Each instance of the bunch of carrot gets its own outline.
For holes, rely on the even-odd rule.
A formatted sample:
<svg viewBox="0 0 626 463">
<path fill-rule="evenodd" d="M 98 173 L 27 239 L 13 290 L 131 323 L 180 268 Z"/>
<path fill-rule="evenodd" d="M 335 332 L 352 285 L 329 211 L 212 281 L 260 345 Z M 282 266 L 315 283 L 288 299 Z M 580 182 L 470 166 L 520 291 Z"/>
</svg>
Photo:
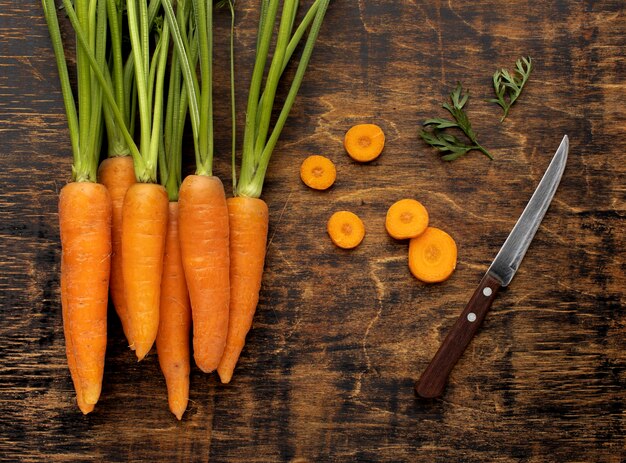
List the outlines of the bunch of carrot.
<svg viewBox="0 0 626 463">
<path fill-rule="evenodd" d="M 260 197 L 268 162 L 296 97 L 330 0 L 315 0 L 297 24 L 298 0 L 262 0 L 256 54 L 249 93 L 240 172 L 236 174 L 233 52 L 234 2 L 227 1 L 232 16 L 230 44 L 231 48 L 232 160 L 234 197 L 227 199 L 222 182 L 212 174 L 213 152 L 212 53 L 213 1 L 177 0 L 175 9 L 170 0 L 63 0 L 64 9 L 76 33 L 76 99 L 71 86 L 54 0 L 42 0 L 58 67 L 73 153 L 72 181 L 60 193 L 59 216 L 62 248 L 61 267 L 61 295 L 67 358 L 80 409 L 85 414 L 93 410 L 101 392 L 107 336 L 108 290 L 130 346 L 141 361 L 156 343 L 159 360 L 167 384 L 170 409 L 180 420 L 189 402 L 190 334 L 193 325 L 193 356 L 202 372 L 217 371 L 223 383 L 229 382 L 245 342 L 258 301 L 264 263 L 268 224 L 268 207 Z M 270 123 L 278 84 L 300 41 L 307 38 L 287 96 L 272 128 Z M 182 143 L 187 115 L 192 128 L 196 165 L 196 172 L 182 180 Z M 107 157 L 97 168 L 106 135 Z M 129 52 L 123 46 L 123 30 L 128 30 Z M 266 65 L 272 42 L 274 47 L 269 70 Z"/>
</svg>

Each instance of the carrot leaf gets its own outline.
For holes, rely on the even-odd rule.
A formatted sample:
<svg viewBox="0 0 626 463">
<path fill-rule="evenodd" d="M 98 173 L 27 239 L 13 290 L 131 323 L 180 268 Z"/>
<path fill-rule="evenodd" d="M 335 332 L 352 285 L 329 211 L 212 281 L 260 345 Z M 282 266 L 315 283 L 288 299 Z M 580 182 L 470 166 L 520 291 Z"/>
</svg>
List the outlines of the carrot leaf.
<svg viewBox="0 0 626 463">
<path fill-rule="evenodd" d="M 515 72 L 511 73 L 505 69 L 501 69 L 496 71 L 493 76 L 493 85 L 496 98 L 488 100 L 497 104 L 503 109 L 504 113 L 500 121 L 502 122 L 506 118 L 511 107 L 521 95 L 522 91 L 530 76 L 533 66 L 531 57 L 522 57 L 516 61 L 516 67 Z"/>
<path fill-rule="evenodd" d="M 477 139 L 477 135 L 473 129 L 468 116 L 464 108 L 469 100 L 469 93 L 464 93 L 461 83 L 458 83 L 454 90 L 450 94 L 450 103 L 446 102 L 441 106 L 448 111 L 452 116 L 454 120 L 439 118 L 435 118 L 427 119 L 423 124 L 424 127 L 432 127 L 431 131 L 422 129 L 420 132 L 420 136 L 426 143 L 440 151 L 442 155 L 442 160 L 447 161 L 455 160 L 472 150 L 478 150 L 491 159 L 493 159 L 492 155 L 483 147 L 479 143 Z M 443 131 L 443 130 L 453 128 L 460 129 L 472 144 L 467 144 L 461 141 L 456 137 Z"/>
</svg>

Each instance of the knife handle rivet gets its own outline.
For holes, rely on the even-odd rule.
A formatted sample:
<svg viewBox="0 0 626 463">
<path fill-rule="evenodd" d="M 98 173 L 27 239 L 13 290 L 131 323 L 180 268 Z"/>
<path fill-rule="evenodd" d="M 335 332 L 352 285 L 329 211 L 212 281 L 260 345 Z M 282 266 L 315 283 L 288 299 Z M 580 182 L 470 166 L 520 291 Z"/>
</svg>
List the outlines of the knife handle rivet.
<svg viewBox="0 0 626 463">
<path fill-rule="evenodd" d="M 491 288 L 489 287 L 485 287 L 482 292 L 483 292 L 483 295 L 487 297 L 491 296 L 493 292 Z"/>
<path fill-rule="evenodd" d="M 467 320 L 470 322 L 472 322 L 476 321 L 476 314 L 472 312 L 469 312 L 467 316 Z"/>
</svg>

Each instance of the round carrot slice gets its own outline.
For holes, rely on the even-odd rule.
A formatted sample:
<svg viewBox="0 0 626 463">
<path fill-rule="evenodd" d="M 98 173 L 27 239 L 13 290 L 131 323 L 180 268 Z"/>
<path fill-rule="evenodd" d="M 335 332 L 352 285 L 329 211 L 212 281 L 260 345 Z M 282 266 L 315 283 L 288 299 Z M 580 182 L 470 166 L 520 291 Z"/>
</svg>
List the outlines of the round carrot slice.
<svg viewBox="0 0 626 463">
<path fill-rule="evenodd" d="M 357 215 L 348 211 L 338 211 L 331 216 L 327 224 L 328 233 L 333 243 L 339 247 L 346 249 L 350 249 L 359 245 L 363 239 L 365 234 L 365 228 L 363 223 Z"/>
<path fill-rule="evenodd" d="M 344 138 L 344 146 L 349 156 L 353 159 L 360 162 L 368 162 L 377 158 L 381 153 L 384 147 L 385 141 L 385 136 L 381 128 L 374 124 L 358 124 L 349 129 Z"/>
<path fill-rule="evenodd" d="M 301 178 L 304 183 L 311 188 L 318 190 L 324 190 L 332 186 L 336 178 L 336 170 L 335 166 L 331 160 L 323 156 L 317 155 L 312 155 L 305 159 L 301 164 L 300 173 Z"/>
<path fill-rule="evenodd" d="M 388 234 L 396 239 L 404 239 L 413 238 L 421 234 L 427 228 L 429 220 L 429 216 L 425 207 L 419 202 L 413 199 L 402 199 L 393 204 L 388 210 L 385 224 Z"/>
<path fill-rule="evenodd" d="M 420 280 L 427 283 L 434 283 L 446 280 L 453 272 L 456 266 L 457 258 L 457 249 L 455 241 L 445 232 L 437 228 L 432 227 L 428 227 L 423 233 L 416 237 L 411 239 L 409 245 L 409 268 L 413 275 Z"/>
</svg>

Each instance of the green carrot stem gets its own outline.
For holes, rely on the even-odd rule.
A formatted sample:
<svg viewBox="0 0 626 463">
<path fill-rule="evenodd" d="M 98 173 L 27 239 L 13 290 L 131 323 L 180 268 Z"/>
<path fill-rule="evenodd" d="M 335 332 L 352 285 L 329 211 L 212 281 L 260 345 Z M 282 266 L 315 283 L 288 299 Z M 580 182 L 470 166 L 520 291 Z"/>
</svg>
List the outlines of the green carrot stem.
<svg viewBox="0 0 626 463">
<path fill-rule="evenodd" d="M 330 0 L 322 0 L 319 5 L 313 23 L 309 32 L 305 46 L 287 97 L 274 128 L 264 149 L 258 161 L 257 168 L 254 176 L 250 179 L 249 183 L 239 185 L 238 190 L 238 195 L 253 197 L 260 197 L 267 168 L 272 153 L 292 107 L 301 84 L 307 67 L 326 12 Z"/>
<path fill-rule="evenodd" d="M 241 169 L 239 182 L 248 182 L 253 176 L 256 167 L 254 157 L 254 147 L 257 129 L 256 115 L 263 76 L 273 32 L 279 1 L 277 0 L 270 0 L 265 13 L 261 16 L 262 28 L 258 40 L 255 63 L 253 70 L 248 98 L 244 136 Z"/>
<path fill-rule="evenodd" d="M 156 169 L 158 157 L 158 148 L 161 141 L 163 106 L 163 93 L 164 81 L 168 55 L 170 34 L 167 22 L 163 22 L 163 26 L 157 48 L 153 60 L 157 61 L 156 81 L 154 88 L 154 97 L 152 127 L 152 131 L 150 141 L 150 147 L 146 164 L 148 168 L 154 170 L 154 180 L 156 180 Z"/>
<path fill-rule="evenodd" d="M 231 126 L 232 130 L 231 137 L 231 165 L 232 173 L 233 195 L 236 191 L 237 184 L 236 165 L 236 107 L 234 73 L 235 73 L 234 64 L 234 35 L 235 19 L 234 0 L 228 0 L 231 17 L 230 34 L 230 75 L 229 73 L 230 81 L 231 115 Z"/>
<path fill-rule="evenodd" d="M 172 38 L 179 56 L 182 71 L 188 94 L 189 110 L 192 129 L 193 134 L 196 159 L 196 164 L 198 164 L 199 159 L 198 144 L 200 117 L 197 95 L 197 80 L 195 77 L 195 72 L 192 72 L 189 58 L 187 54 L 188 46 L 186 46 L 170 0 L 161 0 L 171 31 Z M 185 2 L 179 2 L 179 7 L 183 4 Z"/>
<path fill-rule="evenodd" d="M 109 86 L 108 86 L 95 58 L 88 48 L 87 42 L 73 7 L 71 0 L 63 0 L 66 13 L 76 33 L 76 37 L 78 41 L 78 48 L 83 49 L 96 78 L 103 90 L 103 94 L 111 108 L 114 116 L 119 126 L 132 154 L 136 173 L 138 177 L 145 178 L 145 165 L 137 148 L 129 132 L 124 125 L 122 114 L 115 103 L 114 97 Z"/>
<path fill-rule="evenodd" d="M 85 56 L 86 50 L 89 46 L 91 37 L 87 29 L 86 36 L 87 40 L 85 49 L 76 49 L 76 63 L 77 79 L 82 84 L 77 87 L 78 105 L 80 152 L 87 154 L 87 145 L 90 134 L 90 125 L 91 87 L 89 62 Z M 79 24 L 86 29 L 88 25 L 89 6 L 87 1 L 80 0 L 76 2 L 76 13 Z M 76 167 L 78 171 L 82 171 L 88 168 L 82 164 L 87 159 L 80 157 Z"/>
<path fill-rule="evenodd" d="M 57 65 L 64 104 L 67 116 L 68 126 L 73 155 L 74 172 L 84 176 L 84 172 L 77 172 L 76 167 L 80 158 L 79 139 L 79 126 L 77 110 L 70 82 L 62 41 L 58 20 L 56 13 L 56 5 L 54 0 L 42 0 L 42 4 L 51 39 Z M 87 180 L 95 182 L 95 178 Z"/>
<path fill-rule="evenodd" d="M 200 97 L 200 111 L 199 144 L 200 162 L 196 166 L 196 174 L 212 176 L 213 143 L 213 119 L 212 96 L 212 41 L 213 1 L 193 0 L 193 5 L 197 27 L 196 31 L 198 39 L 199 49 L 201 82 Z"/>
<path fill-rule="evenodd" d="M 296 6 L 296 0 L 285 0 L 282 12 L 276 45 L 268 73 L 264 91 L 265 97 L 262 102 L 261 117 L 257 122 L 256 139 L 254 147 L 254 154 L 256 159 L 261 153 L 266 143 L 275 96 L 279 81 L 282 72 L 284 59 L 289 40 L 290 31 L 293 23 L 294 10 Z"/>
</svg>

